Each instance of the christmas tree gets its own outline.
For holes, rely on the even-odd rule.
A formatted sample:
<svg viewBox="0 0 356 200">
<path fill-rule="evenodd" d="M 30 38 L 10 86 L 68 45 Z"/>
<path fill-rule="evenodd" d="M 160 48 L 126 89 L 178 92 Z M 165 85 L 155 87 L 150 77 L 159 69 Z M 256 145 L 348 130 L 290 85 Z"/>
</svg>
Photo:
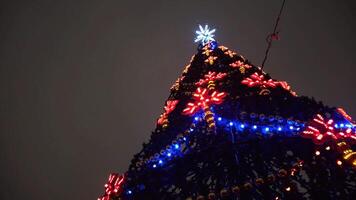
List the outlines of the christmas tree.
<svg viewBox="0 0 356 200">
<path fill-rule="evenodd" d="M 127 172 L 122 174 L 111 173 L 105 187 L 105 193 L 98 200 L 155 199 L 199 200 L 210 199 L 351 199 L 355 198 L 356 188 L 355 178 L 356 158 L 355 148 L 356 134 L 355 123 L 343 109 L 326 106 L 312 98 L 297 95 L 285 81 L 274 80 L 259 67 L 255 66 L 242 56 L 224 46 L 219 46 L 213 37 L 214 31 L 205 26 L 197 32 L 198 51 L 184 69 L 182 74 L 171 88 L 171 92 L 148 143 L 143 144 L 142 150 L 134 156 Z"/>
</svg>

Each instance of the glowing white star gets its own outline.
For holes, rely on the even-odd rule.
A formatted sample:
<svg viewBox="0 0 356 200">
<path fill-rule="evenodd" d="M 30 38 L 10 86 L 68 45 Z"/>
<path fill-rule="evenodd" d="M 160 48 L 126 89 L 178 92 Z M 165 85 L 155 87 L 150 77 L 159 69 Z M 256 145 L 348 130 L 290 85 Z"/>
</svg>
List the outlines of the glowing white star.
<svg viewBox="0 0 356 200">
<path fill-rule="evenodd" d="M 204 29 L 200 24 L 199 27 L 200 30 L 196 31 L 197 36 L 195 40 L 195 42 L 200 42 L 204 45 L 212 41 L 215 41 L 213 33 L 217 30 L 216 29 L 210 30 L 208 26 L 209 25 L 205 25 Z"/>
</svg>

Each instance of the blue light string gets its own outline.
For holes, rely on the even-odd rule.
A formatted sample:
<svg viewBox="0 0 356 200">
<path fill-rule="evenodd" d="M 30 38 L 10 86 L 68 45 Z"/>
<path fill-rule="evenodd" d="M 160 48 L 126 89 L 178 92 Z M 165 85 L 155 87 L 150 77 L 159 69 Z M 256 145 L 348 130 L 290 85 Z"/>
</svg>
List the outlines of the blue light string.
<svg viewBox="0 0 356 200">
<path fill-rule="evenodd" d="M 238 120 L 231 120 L 225 119 L 221 117 L 216 117 L 217 121 L 217 127 L 227 128 L 231 129 L 232 127 L 236 128 L 237 132 L 242 131 L 248 130 L 256 132 L 261 132 L 265 134 L 274 132 L 281 133 L 285 132 L 286 133 L 291 133 L 288 135 L 295 135 L 300 132 L 300 130 L 304 127 L 304 123 L 302 123 L 290 120 L 285 120 L 281 123 L 282 122 L 275 121 L 278 123 L 274 123 L 267 125 L 261 125 L 258 123 L 252 123 L 242 122 Z M 183 155 L 182 148 L 183 144 L 188 144 L 190 134 L 194 133 L 194 128 L 191 128 L 188 130 L 189 134 L 184 137 L 179 138 L 175 140 L 177 142 L 171 144 L 170 147 L 162 151 L 161 154 L 146 162 L 152 168 L 157 168 L 164 165 L 168 161 Z M 193 124 L 196 124 L 204 119 L 201 115 L 201 114 L 193 117 Z"/>
<path fill-rule="evenodd" d="M 281 119 L 279 120 L 271 120 L 275 122 L 267 125 L 261 122 L 265 119 L 257 119 L 255 123 L 248 122 L 244 122 L 237 120 L 231 120 L 220 117 L 215 116 L 217 127 L 226 128 L 231 130 L 231 128 L 235 128 L 237 132 L 236 133 L 248 130 L 255 132 L 260 132 L 265 134 L 272 133 L 288 133 L 285 135 L 298 135 L 304 127 L 306 123 L 297 122 L 297 121 Z M 189 134 L 183 137 L 177 138 L 174 143 L 171 144 L 170 147 L 163 151 L 158 157 L 156 156 L 152 159 L 145 162 L 150 167 L 155 169 L 164 166 L 166 162 L 172 160 L 177 157 L 183 156 L 186 152 L 182 152 L 182 147 L 189 144 L 189 136 L 194 133 L 195 129 L 191 128 L 188 130 Z M 356 127 L 351 122 L 347 121 L 340 123 L 335 123 L 334 127 L 340 131 L 344 131 L 350 128 L 356 134 Z M 193 124 L 196 125 L 204 120 L 202 113 L 200 113 L 193 117 Z M 131 195 L 133 192 L 131 189 L 126 192 L 127 195 Z"/>
</svg>

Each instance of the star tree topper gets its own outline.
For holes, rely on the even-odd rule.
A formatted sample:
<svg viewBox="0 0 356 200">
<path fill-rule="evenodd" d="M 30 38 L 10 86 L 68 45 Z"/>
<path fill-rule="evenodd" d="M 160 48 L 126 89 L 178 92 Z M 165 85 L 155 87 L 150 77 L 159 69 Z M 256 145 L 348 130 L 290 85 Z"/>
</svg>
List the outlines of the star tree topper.
<svg viewBox="0 0 356 200">
<path fill-rule="evenodd" d="M 210 30 L 208 26 L 209 25 L 205 25 L 204 29 L 200 24 L 199 26 L 199 30 L 196 31 L 197 36 L 195 40 L 195 42 L 201 42 L 203 46 L 204 45 L 212 41 L 215 41 L 214 36 L 216 35 L 212 34 L 217 30 L 215 29 Z"/>
</svg>

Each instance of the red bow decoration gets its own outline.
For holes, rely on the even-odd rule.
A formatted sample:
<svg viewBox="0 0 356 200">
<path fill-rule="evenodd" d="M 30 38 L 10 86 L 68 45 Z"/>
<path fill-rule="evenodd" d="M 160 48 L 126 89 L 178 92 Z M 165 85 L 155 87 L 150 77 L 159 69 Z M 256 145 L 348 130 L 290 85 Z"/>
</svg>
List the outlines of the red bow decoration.
<svg viewBox="0 0 356 200">
<path fill-rule="evenodd" d="M 157 122 L 160 125 L 164 124 L 164 123 L 168 116 L 168 114 L 172 112 L 175 108 L 178 103 L 178 100 L 170 100 L 166 101 L 166 106 L 164 106 L 164 109 L 166 111 L 162 114 L 161 115 Z"/>
<path fill-rule="evenodd" d="M 204 76 L 205 79 L 200 79 L 199 82 L 195 83 L 195 85 L 200 86 L 202 86 L 210 82 L 215 82 L 216 80 L 220 80 L 226 76 L 228 74 L 224 73 L 218 73 L 209 71 L 207 75 L 206 73 Z"/>
<path fill-rule="evenodd" d="M 116 173 L 113 173 L 109 175 L 108 182 L 104 185 L 105 189 L 105 194 L 97 199 L 100 200 L 110 200 L 110 198 L 117 196 L 121 194 L 123 190 L 122 189 L 122 185 L 125 179 L 125 177 L 124 175 L 120 175 Z"/>
<path fill-rule="evenodd" d="M 183 114 L 190 115 L 191 115 L 198 111 L 198 109 L 204 108 L 207 107 L 212 104 L 218 104 L 222 103 L 223 99 L 226 95 L 226 94 L 227 93 L 208 90 L 205 88 L 203 89 L 201 88 L 199 86 L 193 94 L 193 99 L 196 101 L 193 103 L 191 102 L 187 104 L 187 107 L 183 110 Z"/>
</svg>

